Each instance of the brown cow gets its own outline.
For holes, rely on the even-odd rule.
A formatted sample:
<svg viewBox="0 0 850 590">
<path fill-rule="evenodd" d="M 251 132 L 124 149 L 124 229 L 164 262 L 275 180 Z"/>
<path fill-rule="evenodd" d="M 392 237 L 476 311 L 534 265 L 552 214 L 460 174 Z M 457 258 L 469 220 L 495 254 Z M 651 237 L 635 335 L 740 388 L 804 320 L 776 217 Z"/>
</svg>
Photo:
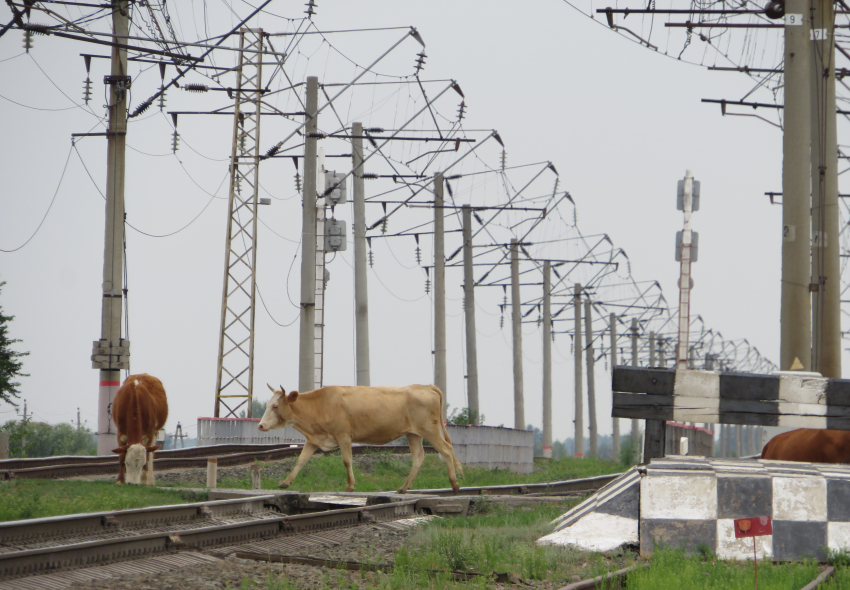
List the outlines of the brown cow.
<svg viewBox="0 0 850 590">
<path fill-rule="evenodd" d="M 803 429 L 799 429 L 782 433 L 772 438 L 764 447 L 761 455 L 761 459 L 823 463 L 845 463 L 850 462 L 850 432 L 841 430 Z"/>
<path fill-rule="evenodd" d="M 307 461 L 318 448 L 327 451 L 339 448 L 347 471 L 347 492 L 354 491 L 355 481 L 352 466 L 351 443 L 386 444 L 403 436 L 407 437 L 412 457 L 412 470 L 398 493 L 405 493 L 413 483 L 424 461 L 423 437 L 437 449 L 445 461 L 451 485 L 456 494 L 459 490 L 455 472 L 463 476 L 462 467 L 455 457 L 447 430 L 442 422 L 443 395 L 439 388 L 429 385 L 413 385 L 402 387 L 332 386 L 301 394 L 295 391 L 286 395 L 284 388 L 277 392 L 269 385 L 273 393 L 259 426 L 261 432 L 290 425 L 306 436 L 306 442 L 293 470 L 278 486 L 287 488 Z"/>
<path fill-rule="evenodd" d="M 117 483 L 121 484 L 125 483 L 125 473 L 127 483 L 137 485 L 141 483 L 142 470 L 146 465 L 145 476 L 145 485 L 154 485 L 153 464 L 153 452 L 159 449 L 162 445 L 155 445 L 157 434 L 167 420 L 168 408 L 165 390 L 159 379 L 146 374 L 130 375 L 117 393 L 112 403 L 112 414 L 118 433 L 118 441 L 121 446 L 111 451 L 118 454 L 120 468 Z"/>
</svg>

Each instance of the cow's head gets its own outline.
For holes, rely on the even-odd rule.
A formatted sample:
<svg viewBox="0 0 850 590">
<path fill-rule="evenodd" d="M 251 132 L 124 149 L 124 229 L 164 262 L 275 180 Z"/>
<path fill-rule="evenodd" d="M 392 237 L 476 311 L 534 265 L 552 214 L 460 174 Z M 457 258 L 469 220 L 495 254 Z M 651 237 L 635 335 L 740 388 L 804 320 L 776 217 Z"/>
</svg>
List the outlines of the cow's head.
<svg viewBox="0 0 850 590">
<path fill-rule="evenodd" d="M 286 396 L 285 389 L 281 386 L 281 390 L 276 390 L 271 386 L 267 384 L 273 395 L 267 404 L 266 410 L 258 426 L 260 431 L 268 431 L 273 429 L 282 428 L 294 420 L 294 416 L 291 405 L 297 400 L 298 392 L 294 390 Z"/>
<path fill-rule="evenodd" d="M 125 480 L 127 484 L 140 485 L 141 481 L 142 470 L 147 462 L 148 454 L 161 448 L 162 445 L 148 446 L 138 443 L 131 445 L 124 445 L 113 450 L 112 452 L 124 457 L 125 473 Z"/>
</svg>

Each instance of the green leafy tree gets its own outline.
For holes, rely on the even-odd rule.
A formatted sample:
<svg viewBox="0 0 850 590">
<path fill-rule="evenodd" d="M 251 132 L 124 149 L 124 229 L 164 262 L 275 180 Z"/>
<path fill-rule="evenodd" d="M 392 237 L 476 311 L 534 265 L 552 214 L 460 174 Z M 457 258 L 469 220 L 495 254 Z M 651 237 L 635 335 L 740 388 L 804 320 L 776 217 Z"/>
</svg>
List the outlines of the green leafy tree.
<svg viewBox="0 0 850 590">
<path fill-rule="evenodd" d="M 262 418 L 266 410 L 268 400 L 261 401 L 256 399 L 257 398 L 252 398 L 252 418 Z M 244 409 L 240 411 L 239 418 L 246 418 L 248 413 Z"/>
<path fill-rule="evenodd" d="M 3 424 L 2 431 L 9 433 L 10 455 L 15 458 L 26 457 L 41 457 L 75 455 L 94 455 L 96 451 L 96 438 L 93 432 L 87 428 L 78 429 L 70 424 L 64 423 L 53 425 L 41 422 L 33 422 L 11 421 Z"/>
<path fill-rule="evenodd" d="M 463 408 L 455 408 L 448 417 L 446 421 L 450 424 L 459 425 L 469 425 L 476 424 L 475 418 L 476 414 L 467 407 Z M 483 424 L 485 417 L 482 413 L 477 421 L 477 424 Z"/>
<path fill-rule="evenodd" d="M 11 346 L 21 341 L 10 337 L 8 333 L 8 324 L 13 320 L 14 316 L 5 315 L 0 305 L 0 401 L 4 401 L 16 407 L 17 405 L 12 398 L 19 398 L 18 386 L 21 384 L 14 379 L 29 376 L 21 372 L 23 364 L 18 359 L 30 353 L 12 350 Z M 0 292 L 5 283 L 0 281 Z"/>
</svg>

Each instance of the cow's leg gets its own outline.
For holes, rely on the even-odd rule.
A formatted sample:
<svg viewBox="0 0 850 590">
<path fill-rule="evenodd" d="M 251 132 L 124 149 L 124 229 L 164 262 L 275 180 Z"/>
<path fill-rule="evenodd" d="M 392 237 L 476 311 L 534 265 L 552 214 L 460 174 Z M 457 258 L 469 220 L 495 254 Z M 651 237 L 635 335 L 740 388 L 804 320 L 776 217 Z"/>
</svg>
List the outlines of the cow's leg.
<svg viewBox="0 0 850 590">
<path fill-rule="evenodd" d="M 283 481 L 279 482 L 279 487 L 284 489 L 288 487 L 295 478 L 301 469 L 311 457 L 318 448 L 318 446 L 308 441 L 305 444 L 293 469 L 287 477 Z"/>
<path fill-rule="evenodd" d="M 124 455 L 119 455 L 119 474 L 116 483 L 119 484 L 125 484 L 125 471 L 126 473 L 125 459 Z"/>
<path fill-rule="evenodd" d="M 336 439 L 339 446 L 342 459 L 347 472 L 347 486 L 345 490 L 347 492 L 353 492 L 355 485 L 355 479 L 353 471 L 352 460 L 351 438 L 346 435 L 337 435 Z"/>
<path fill-rule="evenodd" d="M 398 491 L 399 495 L 405 493 L 412 485 L 420 470 L 425 458 L 425 454 L 422 442 L 422 437 L 416 434 L 408 433 L 406 435 L 412 457 L 412 467 L 409 476 L 402 486 Z"/>
<path fill-rule="evenodd" d="M 149 452 L 147 456 L 147 464 L 146 462 L 147 474 L 146 485 L 151 486 L 155 486 L 154 469 L 154 462 L 153 464 L 154 452 Z"/>
<path fill-rule="evenodd" d="M 443 458 L 447 467 L 449 480 L 452 488 L 456 495 L 459 491 L 459 487 L 456 476 L 455 463 L 456 459 L 453 452 L 452 445 L 443 438 L 439 424 L 435 424 L 432 432 L 424 433 L 427 439 L 435 448 Z"/>
</svg>

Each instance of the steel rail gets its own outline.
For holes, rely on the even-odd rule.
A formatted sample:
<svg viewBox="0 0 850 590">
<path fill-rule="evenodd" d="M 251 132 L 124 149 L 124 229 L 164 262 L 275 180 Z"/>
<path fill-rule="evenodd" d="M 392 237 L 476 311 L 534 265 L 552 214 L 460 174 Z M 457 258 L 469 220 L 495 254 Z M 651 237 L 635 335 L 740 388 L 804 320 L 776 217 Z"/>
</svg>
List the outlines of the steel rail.
<svg viewBox="0 0 850 590">
<path fill-rule="evenodd" d="M 416 498 L 404 501 L 370 506 L 331 510 L 314 514 L 268 516 L 266 512 L 251 520 L 214 526 L 200 526 L 190 521 L 187 526 L 122 537 L 113 537 L 0 553 L 0 582 L 24 576 L 49 573 L 60 570 L 139 558 L 167 552 L 191 549 L 195 550 L 223 544 L 237 544 L 284 534 L 298 534 L 415 516 Z M 158 512 L 154 508 L 147 516 L 152 519 Z M 15 526 L 25 526 L 26 521 L 18 521 Z M 127 512 L 111 513 L 117 518 Z M 235 502 L 245 504 L 249 500 L 241 499 Z M 39 519 L 45 525 L 51 519 Z M 158 523 L 152 520 L 152 527 Z"/>
</svg>

